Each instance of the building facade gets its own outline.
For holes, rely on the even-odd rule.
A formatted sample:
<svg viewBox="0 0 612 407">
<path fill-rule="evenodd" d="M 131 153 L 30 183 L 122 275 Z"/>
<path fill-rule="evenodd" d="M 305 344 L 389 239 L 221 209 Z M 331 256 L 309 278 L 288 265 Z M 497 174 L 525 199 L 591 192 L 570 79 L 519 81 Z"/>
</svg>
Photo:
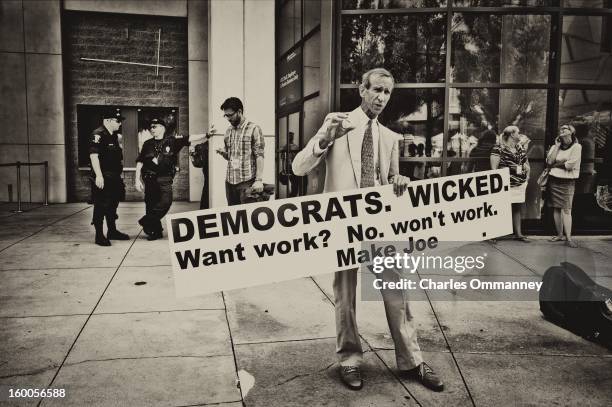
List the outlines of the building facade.
<svg viewBox="0 0 612 407">
<path fill-rule="evenodd" d="M 527 146 L 531 169 L 523 215 L 527 228 L 533 232 L 543 232 L 552 225 L 551 215 L 545 207 L 541 210 L 541 193 L 536 181 L 545 166 L 545 153 L 557 136 L 560 124 L 571 123 L 576 127 L 583 154 L 574 202 L 574 224 L 579 233 L 611 233 L 612 215 L 602 203 L 602 192 L 612 184 L 612 1 L 605 0 L 276 0 L 277 32 L 276 50 L 277 74 L 277 173 L 279 197 L 320 192 L 324 174 L 320 171 L 305 177 L 293 177 L 289 170 L 293 150 L 300 149 L 315 133 L 327 111 L 351 111 L 359 102 L 358 86 L 361 73 L 375 67 L 386 67 L 396 78 L 395 91 L 380 121 L 405 137 L 400 146 L 400 171 L 414 180 L 465 173 L 482 170 L 490 160 L 488 154 L 481 154 L 487 134 L 498 134 L 509 124 L 519 125 Z"/>
<path fill-rule="evenodd" d="M 178 172 L 174 185 L 174 194 L 177 200 L 199 201 L 205 181 L 210 206 L 225 206 L 224 178 L 226 162 L 213 152 L 223 144 L 223 130 L 228 126 L 219 107 L 225 98 L 235 95 L 243 100 L 247 118 L 261 125 L 266 141 L 265 182 L 274 182 L 274 55 L 274 0 L 249 1 L 197 0 L 97 0 L 48 0 L 42 1 L 8 0 L 0 3 L 0 85 L 3 96 L 0 117 L 4 132 L 0 138 L 0 163 L 49 161 L 49 202 L 87 201 L 90 197 L 89 168 L 87 140 L 92 129 L 99 125 L 99 114 L 104 105 L 120 106 L 126 118 L 122 128 L 127 199 L 138 201 L 144 198 L 134 187 L 135 159 L 144 140 L 150 136 L 146 130 L 148 119 L 160 114 L 169 119 L 171 130 L 180 133 L 204 133 L 213 122 L 218 132 L 210 142 L 208 167 L 204 171 L 191 165 L 186 148 L 181 153 Z M 25 201 L 42 202 L 44 198 L 44 175 L 41 167 L 23 167 L 21 173 L 21 194 Z M 17 181 L 15 167 L 0 167 L 0 201 L 14 200 Z"/>
</svg>

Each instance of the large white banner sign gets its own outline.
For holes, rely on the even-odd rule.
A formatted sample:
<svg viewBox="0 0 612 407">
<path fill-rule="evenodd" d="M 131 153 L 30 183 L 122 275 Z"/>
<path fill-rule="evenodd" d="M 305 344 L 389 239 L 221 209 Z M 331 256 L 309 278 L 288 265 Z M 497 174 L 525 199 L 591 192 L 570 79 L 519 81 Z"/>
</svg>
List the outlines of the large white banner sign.
<svg viewBox="0 0 612 407">
<path fill-rule="evenodd" d="M 395 196 L 392 185 L 345 191 L 167 215 L 170 253 L 178 296 L 189 296 L 264 284 L 320 274 L 357 267 L 377 256 L 389 256 L 382 247 L 368 249 L 362 242 L 391 241 L 407 242 L 416 254 L 441 241 L 478 241 L 512 233 L 512 221 L 508 169 L 498 170 L 412 182 L 402 196 Z"/>
</svg>

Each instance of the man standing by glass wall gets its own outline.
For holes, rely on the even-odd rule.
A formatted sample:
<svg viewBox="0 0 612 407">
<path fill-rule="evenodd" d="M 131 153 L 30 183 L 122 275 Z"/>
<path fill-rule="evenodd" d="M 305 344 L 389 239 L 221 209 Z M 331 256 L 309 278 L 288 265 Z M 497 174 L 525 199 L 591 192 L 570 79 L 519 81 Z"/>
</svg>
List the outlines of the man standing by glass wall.
<svg viewBox="0 0 612 407">
<path fill-rule="evenodd" d="M 364 73 L 359 90 L 361 105 L 349 113 L 332 113 L 327 116 L 323 125 L 302 151 L 297 154 L 292 165 L 294 173 L 299 176 L 306 175 L 325 160 L 326 170 L 324 193 L 370 187 L 377 185 L 393 184 L 395 193 L 400 196 L 408 186 L 409 178 L 399 174 L 399 140 L 403 138 L 379 123 L 378 118 L 389 101 L 394 85 L 394 78 L 386 69 L 376 68 Z M 333 285 L 335 300 L 337 347 L 340 365 L 340 377 L 344 384 L 352 390 L 360 390 L 363 385 L 360 368 L 362 360 L 362 349 L 356 321 L 356 291 L 358 268 L 335 272 Z M 395 347 L 397 365 L 403 375 L 412 376 L 432 390 L 441 391 L 444 385 L 434 372 L 423 360 L 417 340 L 416 330 L 412 323 L 405 294 L 402 290 L 381 290 L 385 306 L 386 316 Z M 393 270 L 387 270 L 383 272 L 383 280 L 396 281 L 401 277 Z"/>
</svg>

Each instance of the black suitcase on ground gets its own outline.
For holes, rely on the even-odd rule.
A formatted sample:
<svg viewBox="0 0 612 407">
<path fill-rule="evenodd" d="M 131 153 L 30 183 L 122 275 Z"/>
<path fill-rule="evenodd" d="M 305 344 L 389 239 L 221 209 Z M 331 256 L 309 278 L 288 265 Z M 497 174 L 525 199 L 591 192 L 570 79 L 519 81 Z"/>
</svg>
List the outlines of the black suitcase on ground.
<svg viewBox="0 0 612 407">
<path fill-rule="evenodd" d="M 564 262 L 559 266 L 550 267 L 545 273 L 539 295 L 540 309 L 547 319 L 587 339 L 601 343 L 612 349 L 612 291 L 596 283 L 579 267 L 571 263 Z"/>
</svg>

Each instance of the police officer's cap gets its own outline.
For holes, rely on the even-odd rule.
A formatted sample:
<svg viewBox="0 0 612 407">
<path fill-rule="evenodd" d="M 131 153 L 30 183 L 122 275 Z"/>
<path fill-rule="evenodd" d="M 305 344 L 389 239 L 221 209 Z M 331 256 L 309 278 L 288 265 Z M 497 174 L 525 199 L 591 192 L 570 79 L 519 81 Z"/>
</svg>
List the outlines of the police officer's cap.
<svg viewBox="0 0 612 407">
<path fill-rule="evenodd" d="M 119 108 L 113 107 L 108 107 L 103 110 L 102 117 L 102 119 L 111 119 L 113 118 L 118 120 L 121 121 L 125 120 L 125 117 L 121 115 L 121 111 Z"/>
<path fill-rule="evenodd" d="M 163 119 L 157 118 L 153 118 L 150 122 L 150 123 L 149 127 L 151 127 L 155 124 L 162 125 L 166 128 L 167 128 L 167 124 L 166 123 Z"/>
</svg>

